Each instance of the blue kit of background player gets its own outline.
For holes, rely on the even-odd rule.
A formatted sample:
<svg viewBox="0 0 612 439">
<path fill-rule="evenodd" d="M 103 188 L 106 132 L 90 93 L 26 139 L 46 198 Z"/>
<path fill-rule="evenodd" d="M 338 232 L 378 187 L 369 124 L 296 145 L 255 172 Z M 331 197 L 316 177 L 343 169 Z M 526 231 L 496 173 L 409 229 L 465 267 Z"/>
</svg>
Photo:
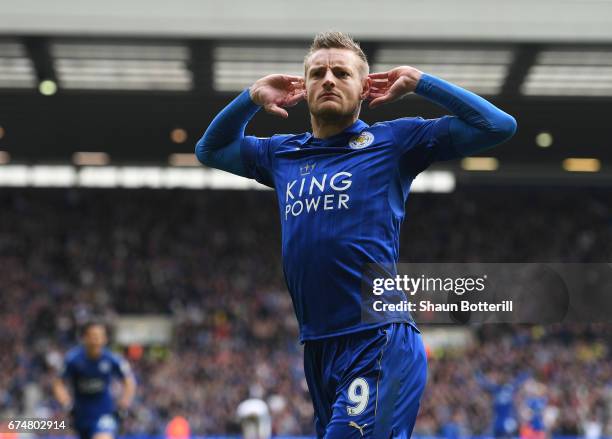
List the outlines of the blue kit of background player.
<svg viewBox="0 0 612 439">
<path fill-rule="evenodd" d="M 371 75 L 364 53 L 350 37 L 337 31 L 318 34 L 304 62 L 305 76 L 268 75 L 243 92 L 216 117 L 196 146 L 196 154 L 201 163 L 258 181 L 276 190 L 281 220 L 283 269 L 304 344 L 306 378 L 314 406 L 316 433 L 319 438 L 406 438 L 411 435 L 426 382 L 426 356 L 420 334 L 409 313 L 381 314 L 375 322 L 363 318 L 362 284 L 364 267 L 371 263 L 395 267 L 399 257 L 399 233 L 412 180 L 433 162 L 467 156 L 507 140 L 517 130 L 514 118 L 475 94 L 407 65 Z M 413 91 L 454 113 L 437 119 L 409 117 L 369 125 L 358 118 L 362 101 L 368 99 L 371 108 L 396 100 Z M 311 118 L 312 133 L 262 138 L 244 135 L 245 126 L 260 108 L 283 117 L 289 116 L 284 107 L 292 106 L 306 99 Z"/>
<path fill-rule="evenodd" d="M 75 347 L 66 354 L 64 367 L 60 377 L 54 381 L 54 394 L 63 407 L 71 410 L 74 429 L 78 432 L 80 439 L 109 439 L 115 437 L 118 431 L 118 411 L 125 410 L 129 407 L 135 391 L 135 383 L 128 362 L 119 356 L 111 352 L 106 347 L 107 339 L 105 327 L 98 323 L 89 323 L 82 328 L 82 345 Z M 123 393 L 116 404 L 111 391 L 112 379 L 120 379 L 123 384 Z M 72 397 L 64 383 L 68 383 L 72 390 Z"/>
</svg>

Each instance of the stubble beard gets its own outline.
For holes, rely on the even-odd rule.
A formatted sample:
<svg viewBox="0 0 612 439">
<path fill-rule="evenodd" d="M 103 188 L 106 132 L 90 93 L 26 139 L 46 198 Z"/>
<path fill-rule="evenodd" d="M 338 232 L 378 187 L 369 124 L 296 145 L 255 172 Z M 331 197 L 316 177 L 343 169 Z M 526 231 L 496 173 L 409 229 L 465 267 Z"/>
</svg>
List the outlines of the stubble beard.
<svg viewBox="0 0 612 439">
<path fill-rule="evenodd" d="M 328 124 L 332 124 L 340 122 L 353 117 L 358 114 L 359 108 L 359 104 L 355 108 L 348 110 L 344 111 L 334 106 L 327 106 L 324 108 L 320 108 L 314 111 L 310 110 L 311 115 L 315 118 L 319 120 Z"/>
</svg>

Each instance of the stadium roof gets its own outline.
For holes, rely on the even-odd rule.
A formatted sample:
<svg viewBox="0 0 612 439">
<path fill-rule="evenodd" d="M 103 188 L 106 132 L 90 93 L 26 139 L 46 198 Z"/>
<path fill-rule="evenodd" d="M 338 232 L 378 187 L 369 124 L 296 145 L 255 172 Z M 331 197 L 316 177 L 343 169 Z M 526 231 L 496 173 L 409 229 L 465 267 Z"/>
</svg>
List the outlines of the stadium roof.
<svg viewBox="0 0 612 439">
<path fill-rule="evenodd" d="M 97 152 L 106 154 L 106 165 L 166 165 L 172 153 L 192 153 L 195 143 L 214 116 L 232 97 L 259 77 L 272 72 L 300 74 L 308 40 L 240 39 L 179 39 L 104 37 L 74 37 L 64 36 L 8 36 L 0 38 L 0 164 L 72 164 L 76 152 Z M 381 41 L 361 40 L 374 72 L 402 64 L 412 65 L 481 94 L 518 119 L 520 129 L 510 142 L 487 153 L 497 163 L 485 162 L 488 170 L 498 172 L 530 166 L 549 172 L 568 173 L 567 159 L 595 159 L 599 164 L 583 170 L 603 174 L 611 173 L 612 155 L 609 138 L 608 120 L 612 103 L 612 44 L 525 43 L 456 41 L 452 43 L 439 41 Z M 368 123 L 407 116 L 437 117 L 447 112 L 417 96 L 410 96 L 405 100 L 370 111 L 365 105 L 360 117 Z M 261 112 L 249 126 L 248 133 L 263 136 L 278 132 L 303 132 L 309 130 L 309 119 L 304 103 L 290 111 L 290 118 L 284 121 Z M 459 162 L 452 162 L 446 168 L 461 171 L 468 169 Z"/>
</svg>

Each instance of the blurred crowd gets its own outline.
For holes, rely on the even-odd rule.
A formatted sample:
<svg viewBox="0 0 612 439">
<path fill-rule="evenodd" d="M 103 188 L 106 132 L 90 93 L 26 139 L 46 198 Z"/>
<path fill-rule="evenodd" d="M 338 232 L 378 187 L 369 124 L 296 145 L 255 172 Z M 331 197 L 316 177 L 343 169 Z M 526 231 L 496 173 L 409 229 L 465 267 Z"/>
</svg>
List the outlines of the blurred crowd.
<svg viewBox="0 0 612 439">
<path fill-rule="evenodd" d="M 313 413 L 303 373 L 301 347 L 297 340 L 297 325 L 283 280 L 280 259 L 280 231 L 274 193 L 266 191 L 40 190 L 3 190 L 0 195 L 0 418 L 20 414 L 49 417 L 60 413 L 49 389 L 66 350 L 76 343 L 76 327 L 94 316 L 110 323 L 120 314 L 166 314 L 174 321 L 173 341 L 167 346 L 152 346 L 137 355 L 126 352 L 139 384 L 136 400 L 123 426 L 125 433 L 159 434 L 174 415 L 186 416 L 195 434 L 236 433 L 235 407 L 244 399 L 256 396 L 269 402 L 276 434 L 311 434 Z M 559 435 L 612 436 L 612 325 L 601 324 L 553 326 L 518 326 L 486 325 L 473 329 L 474 339 L 468 346 L 429 350 L 429 380 L 414 433 L 457 437 L 493 432 L 499 395 L 492 389 L 526 376 L 510 393 L 513 429 L 517 433 L 537 415 L 546 431 Z M 612 202 L 603 191 L 496 189 L 461 190 L 451 194 L 411 194 L 402 233 L 401 260 L 417 262 L 608 262 L 612 253 Z"/>
<path fill-rule="evenodd" d="M 610 324 L 588 325 L 519 326 L 485 325 L 477 333 L 477 342 L 466 349 L 447 349 L 431 354 L 429 361 L 429 379 L 414 433 L 428 436 L 439 434 L 455 438 L 478 434 L 512 435 L 527 438 L 541 437 L 535 432 L 547 432 L 559 436 L 580 436 L 593 438 L 612 435 L 612 363 L 610 349 L 612 345 L 612 328 Z"/>
</svg>

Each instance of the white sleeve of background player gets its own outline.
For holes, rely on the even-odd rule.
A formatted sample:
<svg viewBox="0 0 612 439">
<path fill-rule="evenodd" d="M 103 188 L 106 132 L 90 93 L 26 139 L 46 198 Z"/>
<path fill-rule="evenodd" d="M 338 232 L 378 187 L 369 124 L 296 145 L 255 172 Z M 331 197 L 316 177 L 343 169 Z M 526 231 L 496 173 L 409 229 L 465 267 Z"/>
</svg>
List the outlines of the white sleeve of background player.
<svg viewBox="0 0 612 439">
<path fill-rule="evenodd" d="M 133 375 L 131 367 L 128 361 L 122 357 L 118 356 L 113 356 L 114 360 L 113 362 L 115 374 L 122 378 L 125 378 Z"/>
</svg>

